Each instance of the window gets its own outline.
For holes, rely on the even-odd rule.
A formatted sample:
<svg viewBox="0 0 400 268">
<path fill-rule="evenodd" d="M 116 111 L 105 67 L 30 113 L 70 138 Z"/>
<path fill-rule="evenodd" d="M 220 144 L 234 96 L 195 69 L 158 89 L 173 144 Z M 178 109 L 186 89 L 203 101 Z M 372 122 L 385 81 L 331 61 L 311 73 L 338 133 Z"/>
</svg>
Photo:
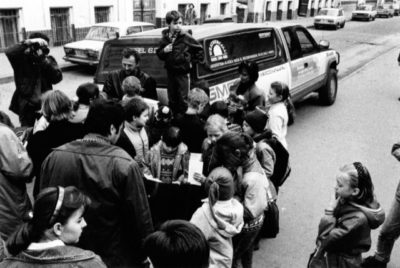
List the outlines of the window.
<svg viewBox="0 0 400 268">
<path fill-rule="evenodd" d="M 128 34 L 132 34 L 136 33 L 141 32 L 141 30 L 140 26 L 131 26 L 133 27 L 128 27 L 126 35 L 127 34 L 128 36 Z"/>
<path fill-rule="evenodd" d="M 95 7 L 95 23 L 107 22 L 109 21 L 110 13 L 110 7 Z"/>
<path fill-rule="evenodd" d="M 211 70 L 216 70 L 228 67 L 237 66 L 241 61 L 245 60 L 274 59 L 279 56 L 279 46 L 275 34 L 272 30 L 267 29 L 267 30 L 249 32 L 243 33 L 237 33 L 230 35 L 207 39 L 205 40 L 206 56 L 207 64 Z M 248 40 L 252 40 L 252 45 L 249 46 Z M 205 72 L 201 75 L 207 74 Z M 201 70 L 202 72 L 206 70 Z"/>
<path fill-rule="evenodd" d="M 0 10 L 0 48 L 6 48 L 18 42 L 19 41 L 18 24 L 19 17 L 17 9 L 11 9 L 5 10 L 7 9 L 3 10 Z"/>
<path fill-rule="evenodd" d="M 155 29 L 155 26 L 151 25 L 144 25 L 146 26 L 142 26 L 143 31 L 146 31 Z"/>
<path fill-rule="evenodd" d="M 295 31 L 297 32 L 296 33 L 300 44 L 302 54 L 305 55 L 315 52 L 317 50 L 314 44 L 308 36 L 303 30 L 299 29 Z"/>
<path fill-rule="evenodd" d="M 70 12 L 69 8 L 50 8 L 51 25 L 53 44 L 54 46 L 58 46 L 71 42 L 72 38 L 71 32 L 70 17 Z"/>
<path fill-rule="evenodd" d="M 220 6 L 220 15 L 225 15 L 226 11 L 227 3 L 221 3 Z"/>
<path fill-rule="evenodd" d="M 290 29 L 286 28 L 287 29 L 283 29 L 283 31 L 286 43 L 288 47 L 291 58 L 293 60 L 297 59 L 301 57 L 301 52 L 300 48 L 298 44 L 292 36 Z"/>
<path fill-rule="evenodd" d="M 96 26 L 92 26 L 94 27 L 91 27 L 88 33 L 84 39 L 93 40 L 105 41 L 109 39 L 116 38 L 116 32 L 120 31 L 119 30 L 118 28 L 114 27 Z"/>
</svg>

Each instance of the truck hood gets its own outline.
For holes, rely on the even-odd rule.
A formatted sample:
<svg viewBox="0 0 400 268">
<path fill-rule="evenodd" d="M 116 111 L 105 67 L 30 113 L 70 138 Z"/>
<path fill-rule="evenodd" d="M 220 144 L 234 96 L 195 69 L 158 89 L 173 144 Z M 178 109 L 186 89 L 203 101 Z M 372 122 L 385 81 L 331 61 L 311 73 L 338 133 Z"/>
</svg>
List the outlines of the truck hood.
<svg viewBox="0 0 400 268">
<path fill-rule="evenodd" d="M 65 48 L 79 49 L 84 50 L 88 49 L 93 50 L 100 51 L 102 48 L 104 44 L 104 41 L 88 40 L 82 40 L 80 41 L 74 42 L 64 45 Z"/>
</svg>

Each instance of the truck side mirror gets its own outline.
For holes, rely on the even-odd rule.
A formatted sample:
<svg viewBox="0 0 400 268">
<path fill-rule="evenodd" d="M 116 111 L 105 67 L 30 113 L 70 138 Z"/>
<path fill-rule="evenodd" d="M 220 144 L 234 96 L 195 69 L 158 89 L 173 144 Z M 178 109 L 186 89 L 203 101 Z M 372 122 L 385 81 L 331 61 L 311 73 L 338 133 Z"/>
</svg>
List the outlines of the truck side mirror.
<svg viewBox="0 0 400 268">
<path fill-rule="evenodd" d="M 325 40 L 321 40 L 319 43 L 319 47 L 322 49 L 328 49 L 330 45 L 329 41 Z"/>
</svg>

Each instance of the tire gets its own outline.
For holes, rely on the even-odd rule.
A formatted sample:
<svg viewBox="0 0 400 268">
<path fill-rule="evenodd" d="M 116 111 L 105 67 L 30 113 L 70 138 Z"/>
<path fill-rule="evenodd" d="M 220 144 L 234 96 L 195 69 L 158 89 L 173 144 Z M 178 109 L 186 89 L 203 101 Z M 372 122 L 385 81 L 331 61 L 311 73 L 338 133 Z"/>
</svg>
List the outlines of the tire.
<svg viewBox="0 0 400 268">
<path fill-rule="evenodd" d="M 343 22 L 343 25 L 342 23 L 341 28 L 344 28 L 345 24 L 345 22 Z"/>
<path fill-rule="evenodd" d="M 335 27 L 336 27 L 336 31 L 337 30 L 341 28 L 339 23 L 337 23 Z"/>
<path fill-rule="evenodd" d="M 319 102 L 323 105 L 328 106 L 332 105 L 335 101 L 336 100 L 338 84 L 337 71 L 336 69 L 330 68 L 328 74 L 327 80 L 325 85 L 319 89 Z"/>
</svg>

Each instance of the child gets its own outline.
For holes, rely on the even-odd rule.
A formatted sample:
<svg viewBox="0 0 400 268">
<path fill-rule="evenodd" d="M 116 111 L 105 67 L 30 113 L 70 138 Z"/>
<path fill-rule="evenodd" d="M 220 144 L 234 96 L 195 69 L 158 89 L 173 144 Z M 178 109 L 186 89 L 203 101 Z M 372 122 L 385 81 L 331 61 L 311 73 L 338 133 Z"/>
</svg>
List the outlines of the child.
<svg viewBox="0 0 400 268">
<path fill-rule="evenodd" d="M 159 230 L 149 235 L 144 242 L 144 249 L 148 256 L 154 268 L 176 267 L 179 268 L 209 268 L 209 247 L 207 241 L 199 228 L 189 222 L 181 220 L 172 220 L 164 223 Z"/>
<path fill-rule="evenodd" d="M 75 102 L 71 120 L 70 121 L 70 122 L 75 123 L 84 123 L 85 120 L 87 116 L 91 102 L 99 98 L 100 93 L 97 85 L 93 83 L 85 83 L 80 85 L 76 91 L 76 94 L 78 98 L 78 102 Z"/>
<path fill-rule="evenodd" d="M 183 142 L 187 145 L 190 152 L 195 153 L 201 153 L 201 148 L 203 140 L 206 138 L 206 133 L 204 129 L 204 122 L 199 115 L 203 110 L 203 109 L 208 102 L 209 98 L 203 90 L 198 88 L 193 88 L 190 92 L 188 96 L 188 107 L 185 114 L 181 117 L 176 120 L 175 125 L 179 127 L 182 132 Z"/>
<path fill-rule="evenodd" d="M 361 253 L 369 250 L 371 245 L 371 229 L 376 229 L 383 223 L 385 216 L 384 211 L 379 204 L 376 199 L 373 192 L 374 188 L 370 175 L 366 167 L 358 162 L 346 165 L 339 169 L 339 173 L 336 177 L 335 196 L 332 200 L 329 206 L 325 211 L 325 216 L 320 220 L 317 242 L 317 249 L 312 259 L 310 259 L 309 267 L 316 267 L 315 264 L 319 261 L 327 262 L 329 267 L 361 267 Z"/>
<path fill-rule="evenodd" d="M 172 123 L 172 114 L 171 109 L 167 106 L 159 104 L 158 108 L 154 114 L 149 120 L 147 124 L 148 126 L 150 138 L 154 143 L 156 143 L 161 140 L 161 137 L 165 130 L 172 126 L 171 121 Z"/>
<path fill-rule="evenodd" d="M 182 141 L 181 132 L 179 128 L 175 127 L 170 127 L 163 133 L 162 140 L 153 146 L 147 155 L 145 162 L 152 176 L 159 179 L 165 183 L 171 183 L 175 181 L 179 181 L 182 182 L 187 179 L 189 156 L 189 152 L 187 146 Z"/>
<path fill-rule="evenodd" d="M 125 118 L 124 127 L 116 144 L 118 146 L 125 150 L 139 165 L 143 170 L 144 166 L 144 160 L 150 147 L 152 144 L 149 138 L 147 129 L 146 124 L 149 118 L 149 107 L 145 101 L 141 98 L 133 98 L 126 103 L 124 109 Z"/>
<path fill-rule="evenodd" d="M 232 267 L 233 252 L 232 237 L 240 233 L 243 226 L 243 207 L 240 202 L 233 198 L 234 192 L 234 182 L 233 177 L 230 171 L 223 167 L 217 167 L 209 175 L 205 184 L 206 188 L 209 193 L 208 200 L 205 200 L 202 206 L 196 211 L 192 217 L 191 222 L 201 229 L 209 243 L 210 247 L 210 267 L 216 268 L 223 267 L 229 268 Z"/>
<path fill-rule="evenodd" d="M 270 106 L 268 113 L 269 118 L 268 127 L 277 137 L 277 138 L 287 150 L 287 140 L 286 142 L 287 127 L 290 122 L 294 120 L 293 118 L 294 112 L 294 107 L 290 99 L 289 87 L 285 84 L 280 82 L 272 82 L 271 85 L 268 96 L 268 102 Z"/>
<path fill-rule="evenodd" d="M 100 267 L 106 267 L 98 255 L 90 251 L 85 250 L 72 246 L 78 242 L 86 223 L 83 217 L 84 212 L 90 201 L 89 199 L 74 186 L 64 187 L 51 187 L 43 189 L 38 196 L 34 205 L 33 218 L 28 222 L 22 225 L 6 242 L 6 257 L 0 264 L 0 268 L 13 267 L 55 267 L 87 267 L 91 268 Z"/>
<path fill-rule="evenodd" d="M 121 86 L 123 94 L 123 95 L 121 103 L 124 107 L 128 101 L 136 97 L 137 99 L 137 97 L 141 98 L 141 95 L 142 87 L 139 79 L 134 76 L 127 76 L 123 81 Z"/>
<path fill-rule="evenodd" d="M 168 105 L 173 111 L 174 116 L 177 114 L 183 114 L 186 110 L 187 106 L 185 102 L 189 91 L 190 81 L 190 72 L 193 63 L 200 62 L 204 60 L 204 54 L 202 46 L 188 33 L 183 31 L 181 28 L 183 21 L 182 14 L 176 10 L 166 13 L 166 22 L 168 26 L 168 29 L 163 30 L 160 45 L 156 52 L 160 59 L 165 62 L 165 67 L 167 70 L 167 87 L 169 103 Z"/>
</svg>

